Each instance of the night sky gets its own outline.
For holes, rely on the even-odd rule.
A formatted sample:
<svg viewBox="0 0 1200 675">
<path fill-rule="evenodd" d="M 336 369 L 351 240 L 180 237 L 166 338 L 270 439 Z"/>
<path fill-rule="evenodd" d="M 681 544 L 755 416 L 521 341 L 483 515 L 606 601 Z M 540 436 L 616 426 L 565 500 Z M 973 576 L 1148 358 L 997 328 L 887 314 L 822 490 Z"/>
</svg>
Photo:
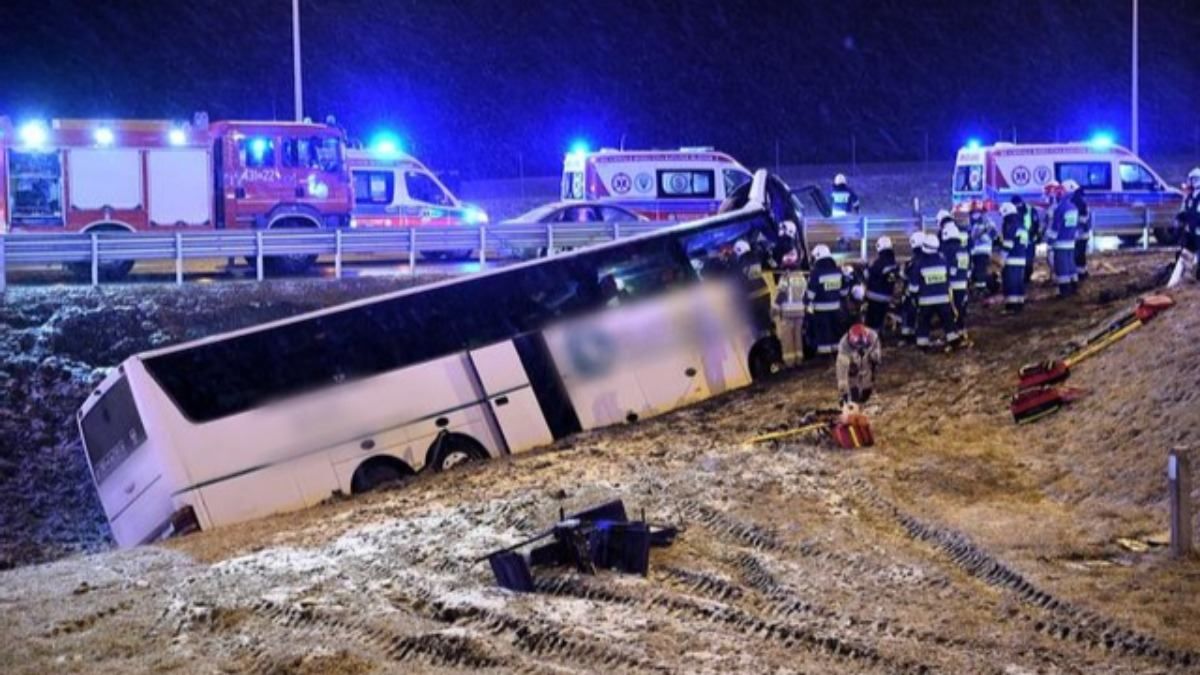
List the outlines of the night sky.
<svg viewBox="0 0 1200 675">
<path fill-rule="evenodd" d="M 921 2 L 914 0 L 791 2 L 700 0 L 302 0 L 306 114 L 318 118 L 333 112 L 352 134 L 366 139 L 379 129 L 395 129 L 430 165 L 474 176 L 515 176 L 520 154 L 527 173 L 554 173 L 572 138 L 615 147 L 624 133 L 627 147 L 717 145 L 750 164 L 773 164 L 778 143 L 783 163 L 848 162 L 853 134 L 858 161 L 923 159 L 927 134 L 931 157 L 948 160 L 968 136 L 1025 140 L 1079 139 L 1098 129 L 1110 129 L 1123 144 L 1129 142 L 1130 0 Z M 15 117 L 188 117 L 197 109 L 221 118 L 288 118 L 292 115 L 290 0 L 7 0 L 0 14 L 0 113 Z M 1200 0 L 1141 0 L 1142 155 L 1200 155 Z"/>
</svg>

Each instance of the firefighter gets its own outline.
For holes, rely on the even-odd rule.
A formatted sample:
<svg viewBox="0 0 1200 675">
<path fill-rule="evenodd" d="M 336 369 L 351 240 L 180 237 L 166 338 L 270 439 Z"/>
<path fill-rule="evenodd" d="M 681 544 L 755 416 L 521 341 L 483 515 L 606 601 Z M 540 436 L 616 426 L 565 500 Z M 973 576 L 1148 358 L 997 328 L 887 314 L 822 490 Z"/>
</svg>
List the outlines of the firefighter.
<svg viewBox="0 0 1200 675">
<path fill-rule="evenodd" d="M 849 293 L 850 283 L 833 258 L 827 245 L 818 245 L 813 250 L 813 265 L 804 297 L 806 312 L 805 330 L 807 349 L 810 354 L 828 355 L 835 353 L 841 334 L 841 320 L 844 302 Z"/>
<path fill-rule="evenodd" d="M 881 363 L 882 355 L 880 339 L 876 331 L 861 323 L 853 324 L 838 344 L 835 368 L 840 401 L 843 406 L 848 403 L 865 404 L 870 398 L 873 390 L 876 373 Z"/>
<path fill-rule="evenodd" d="M 832 217 L 839 217 L 860 212 L 860 201 L 858 196 L 848 185 L 847 180 L 844 174 L 837 174 L 833 180 L 833 185 L 830 195 L 830 201 L 832 208 Z"/>
<path fill-rule="evenodd" d="M 1176 219 L 1180 227 L 1180 247 L 1177 254 L 1175 268 L 1170 279 L 1169 287 L 1178 285 L 1190 267 L 1195 270 L 1195 279 L 1200 282 L 1200 264 L 1197 264 L 1197 259 L 1200 254 L 1200 167 L 1196 167 L 1188 173 L 1187 193 Z"/>
<path fill-rule="evenodd" d="M 1082 187 L 1077 187 L 1069 197 L 1078 211 L 1078 226 L 1075 241 L 1075 252 L 1074 256 L 1078 281 L 1082 282 L 1088 278 L 1088 267 L 1087 260 L 1092 234 L 1091 214 L 1084 196 L 1084 191 Z"/>
<path fill-rule="evenodd" d="M 798 229 L 796 223 L 790 220 L 784 220 L 779 227 L 779 235 L 773 247 L 772 255 L 777 267 L 781 269 L 794 269 L 798 267 L 800 259 L 797 241 Z"/>
<path fill-rule="evenodd" d="M 1024 281 L 1027 286 L 1031 280 L 1036 257 L 1036 246 L 1042 235 L 1041 230 L 1041 220 L 1037 210 L 1032 206 L 1028 204 L 1018 195 L 1014 195 L 1011 199 L 1011 203 L 1016 207 L 1026 233 L 1027 244 L 1026 249 L 1026 263 L 1024 271 Z"/>
<path fill-rule="evenodd" d="M 950 222 L 942 229 L 941 252 L 947 264 L 950 292 L 955 312 L 955 329 L 965 340 L 966 336 L 965 326 L 969 297 L 969 283 L 971 268 L 971 257 L 964 245 L 962 236 L 956 224 Z"/>
<path fill-rule="evenodd" d="M 735 265 L 749 301 L 751 315 L 756 329 L 760 332 L 769 331 L 773 324 L 771 316 L 773 278 L 769 277 L 770 272 L 763 269 L 760 258 L 746 240 L 740 239 L 735 242 L 733 250 L 736 260 Z"/>
<path fill-rule="evenodd" d="M 981 207 L 975 205 L 970 212 L 969 232 L 971 267 L 971 288 L 974 293 L 981 296 L 987 295 L 990 276 L 991 259 L 994 239 L 997 233 L 994 225 L 986 216 Z"/>
<path fill-rule="evenodd" d="M 1054 208 L 1050 226 L 1047 232 L 1047 240 L 1051 247 L 1051 260 L 1052 276 L 1059 289 L 1059 297 L 1069 297 L 1077 291 L 1077 279 L 1075 265 L 1075 239 L 1078 226 L 1078 209 L 1069 197 L 1078 186 L 1073 180 L 1066 180 L 1054 194 Z"/>
<path fill-rule="evenodd" d="M 916 297 L 906 282 L 911 276 L 914 266 L 919 264 L 924 238 L 923 232 L 918 231 L 910 234 L 909 243 L 911 252 L 909 260 L 905 263 L 902 273 L 902 278 L 905 282 L 901 303 L 901 337 L 907 340 L 915 338 L 917 312 Z"/>
<path fill-rule="evenodd" d="M 936 218 L 939 236 L 944 242 L 944 229 L 949 224 L 955 224 L 954 217 L 950 211 L 943 209 L 938 212 Z"/>
<path fill-rule="evenodd" d="M 866 272 L 866 298 L 867 306 L 865 314 L 866 325 L 875 331 L 882 330 L 887 313 L 892 301 L 898 273 L 898 267 L 891 237 L 883 236 L 876 241 L 877 256 Z"/>
<path fill-rule="evenodd" d="M 954 311 L 950 296 L 948 267 L 945 260 L 939 252 L 940 242 L 937 235 L 931 233 L 924 236 L 922 251 L 918 264 L 914 266 L 909 281 L 909 289 L 916 296 L 918 308 L 916 344 L 921 348 L 926 349 L 933 347 L 932 336 L 932 325 L 936 317 L 940 323 L 947 345 L 955 344 L 960 337 L 955 328 Z"/>
<path fill-rule="evenodd" d="M 1029 247 L 1028 231 L 1023 218 L 1015 204 L 1005 203 L 999 207 L 1002 218 L 1001 232 L 1003 253 L 1002 258 L 1002 289 L 1005 301 L 1006 312 L 1017 313 L 1023 309 L 1025 301 L 1025 268 L 1027 264 L 1027 251 Z"/>
</svg>

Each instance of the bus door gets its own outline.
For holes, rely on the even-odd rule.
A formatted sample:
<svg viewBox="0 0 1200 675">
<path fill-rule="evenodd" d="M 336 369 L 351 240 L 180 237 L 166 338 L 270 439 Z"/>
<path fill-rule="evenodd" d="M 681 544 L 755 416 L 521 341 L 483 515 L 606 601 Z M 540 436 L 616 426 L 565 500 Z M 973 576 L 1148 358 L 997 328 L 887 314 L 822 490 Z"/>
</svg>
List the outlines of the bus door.
<svg viewBox="0 0 1200 675">
<path fill-rule="evenodd" d="M 554 439 L 529 376 L 513 341 L 506 341 L 470 351 L 468 355 L 486 399 L 486 404 L 510 454 L 551 443 Z"/>
</svg>

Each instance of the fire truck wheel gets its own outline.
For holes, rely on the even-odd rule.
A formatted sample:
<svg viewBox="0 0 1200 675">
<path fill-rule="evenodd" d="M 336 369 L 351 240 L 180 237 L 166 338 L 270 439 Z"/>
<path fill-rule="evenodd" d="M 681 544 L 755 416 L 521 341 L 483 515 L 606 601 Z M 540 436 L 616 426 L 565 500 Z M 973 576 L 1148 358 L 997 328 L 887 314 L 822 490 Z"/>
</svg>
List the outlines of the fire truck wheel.
<svg viewBox="0 0 1200 675">
<path fill-rule="evenodd" d="M 135 260 L 119 260 L 100 263 L 98 267 L 99 281 L 119 281 L 126 278 L 134 266 Z M 75 280 L 86 282 L 91 280 L 92 272 L 92 267 L 90 263 L 67 263 L 63 265 L 68 272 Z"/>
<path fill-rule="evenodd" d="M 305 273 L 315 265 L 318 255 L 271 256 L 264 258 L 264 266 L 269 273 L 279 275 L 296 275 Z"/>
</svg>

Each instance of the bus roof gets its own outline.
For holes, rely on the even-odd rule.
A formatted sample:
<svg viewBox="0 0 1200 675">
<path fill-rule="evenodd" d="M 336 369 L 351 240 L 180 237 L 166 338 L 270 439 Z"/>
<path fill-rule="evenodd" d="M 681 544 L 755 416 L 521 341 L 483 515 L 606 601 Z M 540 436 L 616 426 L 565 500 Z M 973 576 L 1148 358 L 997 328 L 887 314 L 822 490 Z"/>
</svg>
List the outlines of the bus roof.
<svg viewBox="0 0 1200 675">
<path fill-rule="evenodd" d="M 738 210 L 701 219 L 683 222 L 679 224 L 617 240 L 594 245 L 550 257 L 525 261 L 501 268 L 449 279 L 348 302 L 320 309 L 258 325 L 135 354 L 130 359 L 144 360 L 258 332 L 264 332 L 282 326 L 298 323 L 318 317 L 423 292 L 500 276 L 551 262 L 556 262 L 670 234 L 684 232 L 722 222 L 735 220 L 767 211 L 766 206 L 751 203 Z"/>
</svg>

